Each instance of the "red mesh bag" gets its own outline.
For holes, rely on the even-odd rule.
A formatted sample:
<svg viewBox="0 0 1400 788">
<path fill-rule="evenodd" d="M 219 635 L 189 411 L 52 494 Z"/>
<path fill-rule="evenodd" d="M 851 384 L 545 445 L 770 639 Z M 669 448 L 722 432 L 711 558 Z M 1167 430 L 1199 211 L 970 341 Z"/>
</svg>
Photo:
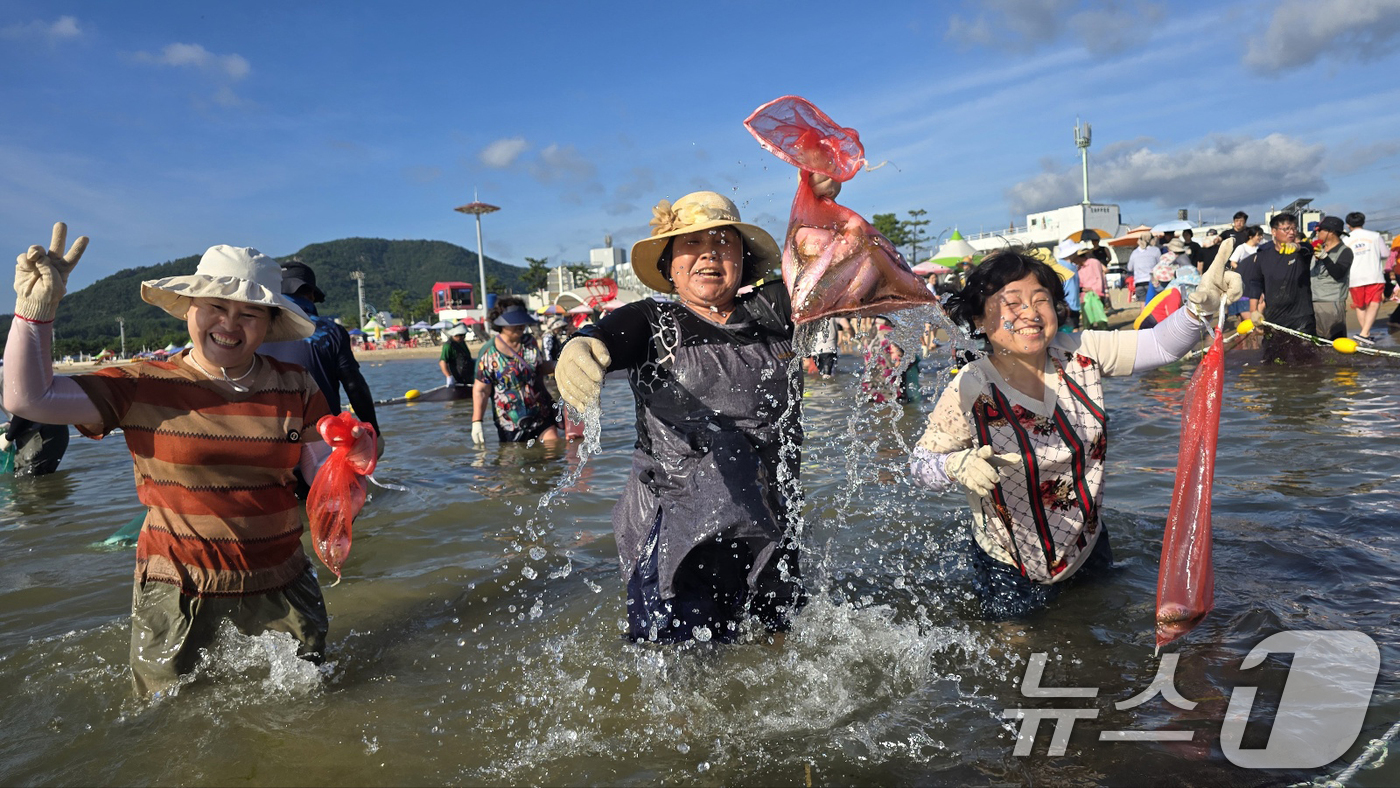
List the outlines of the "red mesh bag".
<svg viewBox="0 0 1400 788">
<path fill-rule="evenodd" d="M 1191 631 L 1213 607 L 1214 583 L 1212 561 L 1211 497 L 1223 391 L 1223 338 L 1218 329 L 1213 344 L 1197 369 L 1188 388 L 1182 418 L 1181 436 L 1174 489 L 1165 529 L 1159 569 L 1156 622 L 1156 644 L 1158 648 Z"/>
<path fill-rule="evenodd" d="M 792 299 L 794 322 L 799 324 L 828 317 L 873 315 L 936 302 L 920 277 L 916 276 L 893 245 L 859 215 L 829 199 L 817 198 L 810 185 L 807 173 L 820 173 L 842 183 L 853 177 L 866 162 L 857 131 L 840 126 L 804 98 L 787 95 L 757 108 L 744 124 L 766 150 L 803 170 L 792 208 L 782 261 L 783 277 Z"/>
<path fill-rule="evenodd" d="M 346 411 L 334 416 L 325 416 L 317 424 L 318 431 L 331 449 L 331 454 L 318 471 L 307 498 L 307 510 L 311 525 L 313 548 L 323 564 L 339 578 L 352 543 L 352 523 L 362 508 L 366 497 L 365 477 L 373 472 L 377 462 L 376 435 L 373 428 Z M 353 432 L 359 427 L 358 435 Z"/>
</svg>

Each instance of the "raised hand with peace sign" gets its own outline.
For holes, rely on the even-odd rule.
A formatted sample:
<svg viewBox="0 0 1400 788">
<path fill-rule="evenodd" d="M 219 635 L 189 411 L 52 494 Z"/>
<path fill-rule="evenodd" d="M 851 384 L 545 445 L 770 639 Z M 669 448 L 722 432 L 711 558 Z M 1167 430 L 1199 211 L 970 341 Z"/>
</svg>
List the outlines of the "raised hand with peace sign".
<svg viewBox="0 0 1400 788">
<path fill-rule="evenodd" d="M 65 254 L 67 231 L 66 223 L 60 222 L 54 224 L 51 243 L 48 250 L 36 244 L 17 257 L 15 284 L 17 296 L 15 316 L 34 322 L 51 322 L 55 316 L 58 304 L 65 294 L 68 277 L 87 247 L 89 240 L 86 236 L 78 237 Z"/>
</svg>

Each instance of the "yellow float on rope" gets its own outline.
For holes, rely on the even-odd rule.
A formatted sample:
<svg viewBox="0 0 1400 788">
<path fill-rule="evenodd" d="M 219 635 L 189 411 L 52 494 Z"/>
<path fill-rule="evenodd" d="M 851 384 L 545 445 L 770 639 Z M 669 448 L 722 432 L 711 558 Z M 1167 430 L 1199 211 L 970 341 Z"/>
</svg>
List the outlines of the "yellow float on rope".
<svg viewBox="0 0 1400 788">
<path fill-rule="evenodd" d="M 418 398 L 421 394 L 420 390 L 415 389 L 411 389 L 406 392 L 404 396 L 405 400 L 413 400 Z"/>
<path fill-rule="evenodd" d="M 1355 340 L 1345 337 L 1341 337 L 1332 341 L 1332 347 L 1339 352 L 1345 354 L 1353 354 L 1357 352 L 1358 346 Z"/>
<path fill-rule="evenodd" d="M 1237 332 L 1242 335 L 1247 334 L 1253 331 L 1255 327 L 1252 321 L 1248 319 L 1242 319 L 1237 326 Z"/>
</svg>

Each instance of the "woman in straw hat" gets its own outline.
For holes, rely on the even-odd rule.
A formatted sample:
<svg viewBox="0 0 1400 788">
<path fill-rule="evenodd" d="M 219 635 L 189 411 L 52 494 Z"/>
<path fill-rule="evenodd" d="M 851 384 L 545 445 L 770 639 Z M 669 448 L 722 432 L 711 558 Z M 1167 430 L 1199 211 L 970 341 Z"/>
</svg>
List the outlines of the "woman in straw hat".
<svg viewBox="0 0 1400 788">
<path fill-rule="evenodd" d="M 5 405 L 12 411 L 43 422 L 74 424 L 88 437 L 99 438 L 121 427 L 135 466 L 138 495 L 149 510 L 138 541 L 132 616 L 131 661 L 137 692 L 154 692 L 176 685 L 181 674 L 191 671 L 224 617 L 250 636 L 268 630 L 287 632 L 299 641 L 299 654 L 319 663 L 324 647 L 328 621 L 320 587 L 301 545 L 302 522 L 293 492 L 298 468 L 309 482 L 326 452 L 314 425 L 329 410 L 313 379 L 302 368 L 256 354 L 260 343 L 308 337 L 315 326 L 281 291 L 279 263 L 253 249 L 215 245 L 204 254 L 195 274 L 143 282 L 142 298 L 185 322 L 193 346 L 165 362 L 147 361 L 70 377 L 53 377 L 51 362 L 52 322 L 71 270 L 88 244 L 84 236 L 64 255 L 66 228 L 59 223 L 48 251 L 38 245 L 19 255 L 16 271 L 17 304 L 6 348 Z"/>
<path fill-rule="evenodd" d="M 786 368 L 793 357 L 791 307 L 783 282 L 772 274 L 782 260 L 778 245 L 764 229 L 742 222 L 733 201 L 704 190 L 654 207 L 651 234 L 632 248 L 633 270 L 645 285 L 676 298 L 672 303 L 646 299 L 625 305 L 575 336 L 564 348 L 555 376 L 562 396 L 579 411 L 597 410 L 603 375 L 610 370 L 626 370 L 637 406 L 638 438 L 626 489 L 612 513 L 626 589 L 630 639 L 669 643 L 694 639 L 730 642 L 739 636 L 742 620 L 753 615 L 770 633 L 787 630 L 790 618 L 804 603 L 795 538 L 788 526 L 798 467 L 800 382 L 791 382 Z M 835 196 L 837 185 L 823 178 L 813 185 L 821 195 Z"/>
</svg>

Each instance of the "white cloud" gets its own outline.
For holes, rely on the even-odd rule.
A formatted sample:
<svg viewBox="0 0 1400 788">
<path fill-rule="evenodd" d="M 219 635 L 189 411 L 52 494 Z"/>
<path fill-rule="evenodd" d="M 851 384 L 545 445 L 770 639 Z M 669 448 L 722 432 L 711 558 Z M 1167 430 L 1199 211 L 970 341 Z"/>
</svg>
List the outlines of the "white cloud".
<svg viewBox="0 0 1400 788">
<path fill-rule="evenodd" d="M 596 173 L 595 165 L 583 157 L 574 146 L 554 143 L 541 150 L 538 159 L 531 167 L 531 171 L 535 178 L 542 183 L 549 183 L 559 179 L 591 179 Z"/>
<path fill-rule="evenodd" d="M 1285 0 L 1276 6 L 1265 34 L 1250 38 L 1244 64 L 1256 73 L 1270 75 L 1309 65 L 1324 58 L 1366 62 L 1382 58 L 1394 52 L 1391 42 L 1400 38 L 1400 0 Z"/>
<path fill-rule="evenodd" d="M 75 17 L 64 15 L 53 22 L 35 21 L 27 23 L 9 25 L 0 29 L 0 37 L 9 39 L 40 38 L 47 40 L 51 44 L 61 41 L 81 37 L 83 33 Z"/>
<path fill-rule="evenodd" d="M 982 0 L 972 5 L 977 9 L 971 18 L 956 14 L 950 16 L 946 36 L 947 40 L 967 46 L 979 46 L 1012 50 L 1026 50 L 1053 43 L 1063 37 L 1070 38 L 1095 55 L 1109 55 L 1124 51 L 1133 43 L 1144 38 L 1143 32 L 1163 17 L 1162 6 L 1148 2 L 1125 3 L 1114 0 Z"/>
<path fill-rule="evenodd" d="M 210 52 L 198 44 L 173 43 L 168 45 L 158 54 L 139 52 L 134 56 L 137 61 L 152 63 L 174 67 L 191 67 L 198 70 L 223 76 L 235 81 L 240 80 L 248 75 L 251 70 L 249 62 L 239 54 L 220 55 Z"/>
<path fill-rule="evenodd" d="M 1230 209 L 1327 191 L 1323 176 L 1325 152 L 1323 145 L 1310 145 L 1279 133 L 1260 138 L 1215 136 L 1205 140 L 1194 148 L 1159 153 L 1140 141 L 1112 147 L 1090 161 L 1090 189 L 1092 198 L 1103 201 L 1152 203 L 1162 208 L 1196 207 Z M 1054 168 L 1012 186 L 1006 193 L 1013 214 L 1022 214 L 1073 204 L 1083 198 L 1079 166 Z"/>
<path fill-rule="evenodd" d="M 523 152 L 528 149 L 528 144 L 522 136 L 495 140 L 480 152 L 479 159 L 486 166 L 495 169 L 502 169 L 510 167 Z"/>
</svg>

